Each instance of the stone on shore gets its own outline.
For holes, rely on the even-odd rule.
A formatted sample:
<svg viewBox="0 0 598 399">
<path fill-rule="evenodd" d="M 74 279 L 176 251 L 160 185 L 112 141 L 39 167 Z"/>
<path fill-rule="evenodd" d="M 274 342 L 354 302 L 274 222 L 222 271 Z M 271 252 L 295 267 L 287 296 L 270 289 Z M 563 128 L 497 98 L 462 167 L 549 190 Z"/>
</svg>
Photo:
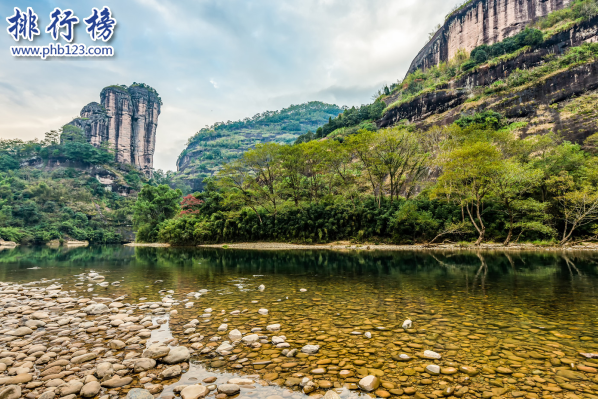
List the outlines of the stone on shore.
<svg viewBox="0 0 598 399">
<path fill-rule="evenodd" d="M 182 390 L 180 394 L 182 398 L 183 399 L 196 399 L 204 397 L 209 393 L 209 391 L 205 386 L 201 385 L 191 385 L 186 387 Z"/>
</svg>

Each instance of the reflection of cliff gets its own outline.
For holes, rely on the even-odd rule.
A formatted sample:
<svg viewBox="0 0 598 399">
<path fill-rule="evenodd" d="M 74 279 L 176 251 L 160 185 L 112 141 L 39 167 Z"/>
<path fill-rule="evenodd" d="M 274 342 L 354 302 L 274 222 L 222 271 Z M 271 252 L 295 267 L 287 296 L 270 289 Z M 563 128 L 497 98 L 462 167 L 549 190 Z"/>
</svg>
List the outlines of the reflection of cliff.
<svg viewBox="0 0 598 399">
<path fill-rule="evenodd" d="M 148 86 L 135 84 L 129 87 L 123 86 L 110 86 L 103 89 L 100 97 L 101 103 L 92 102 L 84 107 L 80 113 L 81 117 L 74 120 L 70 123 L 81 128 L 85 131 L 87 140 L 93 145 L 99 146 L 107 141 L 116 152 L 116 162 L 134 165 L 150 174 L 153 167 L 153 159 L 158 119 L 161 109 L 161 100 L 156 91 Z"/>
<path fill-rule="evenodd" d="M 561 9 L 567 6 L 571 0 L 474 0 L 460 10 L 454 13 L 447 19 L 442 27 L 414 59 L 407 73 L 411 73 L 420 68 L 426 69 L 430 67 L 449 60 L 453 58 L 459 49 L 463 49 L 469 52 L 476 47 L 483 44 L 493 44 L 516 34 L 525 28 L 528 23 L 553 11 Z"/>
</svg>

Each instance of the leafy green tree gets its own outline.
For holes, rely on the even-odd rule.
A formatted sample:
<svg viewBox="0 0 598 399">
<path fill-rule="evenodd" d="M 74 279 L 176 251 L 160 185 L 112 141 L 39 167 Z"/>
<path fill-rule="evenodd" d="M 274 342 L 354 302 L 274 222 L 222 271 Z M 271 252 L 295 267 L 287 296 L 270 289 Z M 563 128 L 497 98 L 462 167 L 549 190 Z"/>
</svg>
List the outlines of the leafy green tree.
<svg viewBox="0 0 598 399">
<path fill-rule="evenodd" d="M 487 227 L 483 217 L 483 204 L 493 188 L 493 181 L 500 172 L 501 164 L 501 154 L 493 144 L 486 142 L 476 142 L 467 147 L 454 150 L 449 156 L 449 160 L 444 166 L 444 173 L 438 180 L 434 195 L 441 195 L 450 200 L 456 201 L 461 207 L 465 209 L 472 224 L 478 233 L 478 238 L 475 244 L 480 245 L 485 236 Z"/>
<path fill-rule="evenodd" d="M 503 206 L 509 217 L 508 232 L 504 245 L 508 246 L 512 238 L 515 225 L 515 220 L 518 201 L 521 201 L 525 196 L 533 191 L 537 188 L 541 181 L 543 174 L 541 170 L 534 169 L 529 165 L 525 165 L 513 160 L 505 160 L 500 166 L 497 172 L 491 175 L 493 179 L 492 184 L 492 194 Z"/>
<path fill-rule="evenodd" d="M 161 185 L 157 187 L 149 185 L 145 185 L 140 192 L 134 207 L 133 222 L 134 226 L 137 230 L 137 240 L 140 242 L 154 242 L 158 237 L 159 225 L 166 220 L 172 218 L 179 213 L 182 194 L 181 190 L 173 190 L 166 185 Z"/>
</svg>

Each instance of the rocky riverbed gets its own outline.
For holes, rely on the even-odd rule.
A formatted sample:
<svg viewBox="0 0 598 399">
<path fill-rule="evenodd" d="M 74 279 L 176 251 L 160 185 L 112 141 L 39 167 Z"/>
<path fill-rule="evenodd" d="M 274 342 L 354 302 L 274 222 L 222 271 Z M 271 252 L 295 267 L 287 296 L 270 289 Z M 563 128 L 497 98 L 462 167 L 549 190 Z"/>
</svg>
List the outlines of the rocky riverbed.
<svg viewBox="0 0 598 399">
<path fill-rule="evenodd" d="M 464 292 L 448 295 L 430 287 L 423 291 L 405 283 L 400 290 L 393 286 L 347 286 L 338 277 L 337 285 L 303 286 L 258 275 L 246 278 L 228 278 L 226 285 L 175 289 L 159 279 L 148 287 L 154 294 L 151 300 L 129 293 L 125 281 L 91 271 L 55 280 L 42 279 L 18 284 L 0 282 L 0 399 L 25 398 L 181 398 L 300 399 L 306 397 L 331 399 L 361 396 L 410 399 L 519 397 L 528 399 L 577 398 L 598 399 L 598 345 L 595 312 L 596 306 L 590 296 L 580 298 L 572 314 L 564 304 L 534 302 L 543 292 L 521 288 L 521 293 L 503 301 L 486 301 L 483 287 L 480 295 Z M 483 280 L 471 283 L 473 288 L 487 284 Z M 562 295 L 563 301 L 571 301 L 569 295 Z"/>
</svg>

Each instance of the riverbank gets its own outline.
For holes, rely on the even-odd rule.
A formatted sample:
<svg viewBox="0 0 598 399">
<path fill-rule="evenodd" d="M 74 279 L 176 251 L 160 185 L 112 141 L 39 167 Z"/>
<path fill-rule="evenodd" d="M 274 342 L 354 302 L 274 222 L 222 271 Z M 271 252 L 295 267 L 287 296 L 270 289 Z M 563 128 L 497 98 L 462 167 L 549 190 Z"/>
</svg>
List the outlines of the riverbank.
<svg viewBox="0 0 598 399">
<path fill-rule="evenodd" d="M 124 246 L 131 247 L 142 247 L 159 248 L 163 248 L 170 247 L 171 245 L 167 243 L 126 243 L 128 244 L 124 244 Z"/>
<path fill-rule="evenodd" d="M 281 243 L 257 242 L 255 243 L 242 243 L 199 245 L 197 246 L 201 248 L 214 248 L 275 251 L 284 250 L 321 250 L 344 251 L 434 251 L 443 250 L 460 251 L 483 250 L 512 251 L 598 251 L 598 244 L 588 243 L 572 246 L 545 246 L 530 244 L 521 244 L 506 246 L 499 244 L 483 244 L 479 246 L 471 245 L 452 244 L 426 245 L 404 245 L 378 244 L 352 244 L 348 242 L 340 242 L 328 244 L 306 245 Z"/>
</svg>

